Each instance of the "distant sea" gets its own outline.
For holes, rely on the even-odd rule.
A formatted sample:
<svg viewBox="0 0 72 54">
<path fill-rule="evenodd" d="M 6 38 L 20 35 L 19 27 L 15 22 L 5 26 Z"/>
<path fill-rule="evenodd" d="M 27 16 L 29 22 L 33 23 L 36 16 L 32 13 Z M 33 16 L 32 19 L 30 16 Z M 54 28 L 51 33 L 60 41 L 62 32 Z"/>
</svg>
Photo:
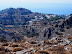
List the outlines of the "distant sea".
<svg viewBox="0 0 72 54">
<path fill-rule="evenodd" d="M 66 8 L 68 7 L 64 8 L 37 8 L 29 9 L 33 12 L 37 12 L 47 14 L 51 14 L 64 15 L 68 15 L 72 14 L 72 8 L 68 8 L 70 7 Z"/>
</svg>

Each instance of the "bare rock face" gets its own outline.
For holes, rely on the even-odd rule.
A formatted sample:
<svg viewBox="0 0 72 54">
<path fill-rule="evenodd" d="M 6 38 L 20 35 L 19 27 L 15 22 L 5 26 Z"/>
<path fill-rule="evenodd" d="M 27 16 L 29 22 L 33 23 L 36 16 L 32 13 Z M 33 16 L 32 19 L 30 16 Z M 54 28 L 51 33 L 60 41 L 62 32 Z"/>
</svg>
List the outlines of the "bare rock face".
<svg viewBox="0 0 72 54">
<path fill-rule="evenodd" d="M 65 20 L 67 26 L 68 25 L 72 25 L 72 15 Z"/>
<path fill-rule="evenodd" d="M 64 20 L 64 21 L 59 24 L 60 28 L 71 27 L 72 25 L 72 15 L 69 16 L 69 17 Z"/>
<path fill-rule="evenodd" d="M 39 40 L 46 40 L 50 38 L 51 36 L 51 34 L 52 32 L 50 28 L 43 28 L 45 29 L 41 30 L 39 38 Z"/>
</svg>

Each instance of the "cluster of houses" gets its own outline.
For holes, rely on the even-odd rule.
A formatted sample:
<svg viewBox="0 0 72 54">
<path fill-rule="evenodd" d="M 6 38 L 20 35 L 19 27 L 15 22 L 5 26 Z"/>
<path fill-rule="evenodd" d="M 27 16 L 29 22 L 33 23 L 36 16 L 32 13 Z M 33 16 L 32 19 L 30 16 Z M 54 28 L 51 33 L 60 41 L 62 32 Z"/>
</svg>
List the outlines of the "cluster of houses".
<svg viewBox="0 0 72 54">
<path fill-rule="evenodd" d="M 25 25 L 25 28 L 31 28 L 29 27 L 33 28 L 36 28 L 37 29 L 41 28 L 40 20 L 43 20 L 44 18 L 40 16 L 35 16 L 35 18 L 30 20 L 28 25 Z"/>
<path fill-rule="evenodd" d="M 50 18 L 58 16 L 56 15 L 46 15 L 48 14 L 44 15 L 49 19 Z"/>
</svg>

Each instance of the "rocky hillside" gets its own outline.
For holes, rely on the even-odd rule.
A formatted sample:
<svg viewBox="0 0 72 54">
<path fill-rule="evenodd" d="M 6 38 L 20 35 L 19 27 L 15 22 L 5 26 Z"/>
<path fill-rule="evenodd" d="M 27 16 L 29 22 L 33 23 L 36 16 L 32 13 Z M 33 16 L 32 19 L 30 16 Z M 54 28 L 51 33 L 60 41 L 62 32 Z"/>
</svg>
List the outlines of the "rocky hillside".
<svg viewBox="0 0 72 54">
<path fill-rule="evenodd" d="M 8 8 L 10 9 L 7 9 L 0 11 L 0 29 L 1 33 L 0 34 L 1 35 L 0 38 L 3 39 L 13 40 L 11 41 L 15 40 L 24 39 L 24 36 L 31 37 L 35 37 L 35 40 L 47 40 L 52 38 L 53 37 L 61 35 L 66 35 L 70 34 L 71 36 L 71 30 L 70 29 L 72 28 L 70 28 L 72 24 L 71 20 L 72 21 L 71 17 L 72 19 L 72 16 L 69 16 L 69 17 L 65 19 L 64 17 L 56 15 L 50 14 L 35 13 L 31 12 L 31 11 L 24 8 L 16 8 L 18 9 L 12 8 Z"/>
<path fill-rule="evenodd" d="M 56 23 L 55 24 L 53 22 L 49 22 L 50 23 L 45 26 L 45 25 L 41 26 L 41 30 L 40 31 L 39 30 L 37 31 L 39 34 L 38 40 L 48 40 L 48 39 L 52 39 L 53 37 L 57 37 L 57 36 L 63 36 L 64 34 L 65 36 L 72 36 L 72 15 L 70 15 L 69 17 L 59 23 Z M 42 23 L 43 24 L 43 23 Z M 38 31 L 39 31 L 39 32 Z"/>
</svg>

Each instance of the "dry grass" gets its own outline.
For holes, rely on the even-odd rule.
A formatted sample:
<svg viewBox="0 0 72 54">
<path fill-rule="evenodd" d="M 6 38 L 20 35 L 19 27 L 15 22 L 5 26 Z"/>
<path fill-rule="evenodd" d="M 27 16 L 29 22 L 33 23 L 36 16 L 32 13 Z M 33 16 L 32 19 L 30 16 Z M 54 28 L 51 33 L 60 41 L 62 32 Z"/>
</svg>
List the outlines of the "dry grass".
<svg viewBox="0 0 72 54">
<path fill-rule="evenodd" d="M 40 51 L 36 54 L 50 54 L 46 51 L 42 51 L 44 50 Z"/>
<path fill-rule="evenodd" d="M 31 41 L 30 44 L 37 44 L 37 42 L 33 41 Z"/>
<path fill-rule="evenodd" d="M 0 39 L 0 42 L 7 42 L 9 40 L 4 39 Z"/>
<path fill-rule="evenodd" d="M 57 45 L 58 43 L 59 42 L 54 42 L 53 45 Z"/>
<path fill-rule="evenodd" d="M 64 51 L 62 52 L 53 51 L 52 54 L 72 54 L 68 51 Z"/>
<path fill-rule="evenodd" d="M 57 54 L 57 52 L 55 51 L 53 51 L 52 54 Z"/>
<path fill-rule="evenodd" d="M 2 46 L 0 46 L 0 51 L 2 51 L 6 49 Z"/>
<path fill-rule="evenodd" d="M 2 46 L 0 46 L 0 54 L 5 54 L 5 48 Z"/>
<path fill-rule="evenodd" d="M 0 51 L 0 54 L 5 54 L 5 51 Z"/>
<path fill-rule="evenodd" d="M 25 47 L 25 45 L 23 44 L 19 44 L 19 47 Z"/>
<path fill-rule="evenodd" d="M 72 47 L 70 47 L 70 51 L 72 54 Z"/>
<path fill-rule="evenodd" d="M 53 44 L 48 41 L 44 40 L 44 44 Z"/>
<path fill-rule="evenodd" d="M 72 36 L 69 36 L 68 39 L 70 41 L 72 41 Z"/>
<path fill-rule="evenodd" d="M 53 51 L 64 51 L 64 46 L 60 45 L 59 45 L 56 47 L 52 48 Z"/>
<path fill-rule="evenodd" d="M 72 39 L 72 36 L 69 36 L 68 39 Z"/>
<path fill-rule="evenodd" d="M 22 48 L 29 49 L 27 48 L 29 47 L 24 44 L 19 44 L 19 47 L 24 47 Z"/>
<path fill-rule="evenodd" d="M 3 46 L 8 46 L 10 44 L 6 43 L 3 43 L 2 47 Z"/>
<path fill-rule="evenodd" d="M 58 49 L 60 50 L 64 50 L 64 46 L 62 45 L 58 45 Z"/>
<path fill-rule="evenodd" d="M 70 52 L 65 50 L 64 47 L 65 46 L 60 45 L 51 49 L 47 49 L 53 53 L 51 54 L 72 54 Z"/>
<path fill-rule="evenodd" d="M 22 43 L 26 42 L 26 38 L 25 40 L 22 40 L 21 43 Z"/>
<path fill-rule="evenodd" d="M 23 48 L 18 47 L 16 48 L 15 48 L 11 51 L 14 52 L 23 50 Z"/>
<path fill-rule="evenodd" d="M 18 44 L 13 44 L 9 47 L 18 47 Z"/>
</svg>

